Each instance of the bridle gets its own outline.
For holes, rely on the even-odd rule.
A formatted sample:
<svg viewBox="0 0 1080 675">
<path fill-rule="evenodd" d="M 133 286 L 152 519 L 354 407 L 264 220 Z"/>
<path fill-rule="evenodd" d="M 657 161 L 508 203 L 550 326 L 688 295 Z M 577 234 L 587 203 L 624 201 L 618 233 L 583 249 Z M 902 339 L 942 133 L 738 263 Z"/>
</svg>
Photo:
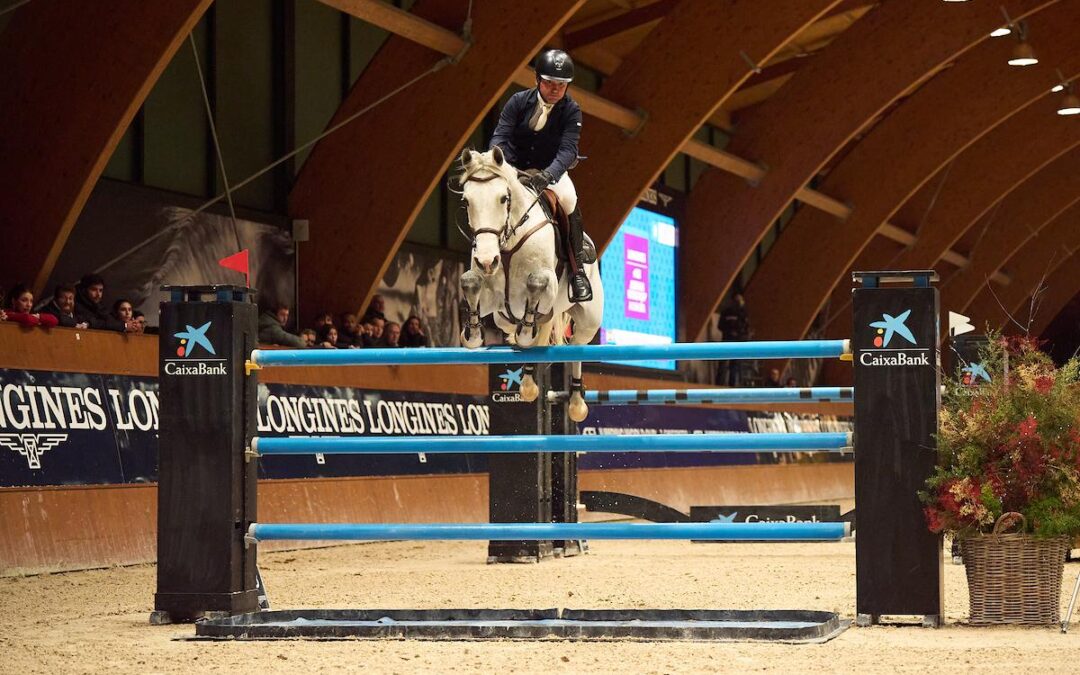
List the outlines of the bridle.
<svg viewBox="0 0 1080 675">
<path fill-rule="evenodd" d="M 471 240 L 475 243 L 476 235 L 485 233 L 496 235 L 499 241 L 500 261 L 504 279 L 504 309 L 501 313 L 505 319 L 535 329 L 535 323 L 550 320 L 553 312 L 539 317 L 533 315 L 530 322 L 529 311 L 520 321 L 513 313 L 510 306 L 510 265 L 514 254 L 519 251 L 529 238 L 547 225 L 556 225 L 550 218 L 544 218 L 527 231 L 512 248 L 507 250 L 506 246 L 519 229 L 529 218 L 529 213 L 542 197 L 542 191 L 524 212 L 519 220 L 511 226 L 510 222 L 513 205 L 511 188 L 508 183 L 506 191 L 506 217 L 502 231 L 487 227 L 473 229 Z M 462 190 L 465 183 L 472 182 L 485 183 L 497 178 L 508 179 L 493 171 L 490 175 L 478 177 L 474 174 L 461 180 Z M 470 310 L 470 321 L 473 314 Z"/>
<path fill-rule="evenodd" d="M 458 228 L 464 237 L 475 242 L 475 235 L 484 233 L 497 235 L 501 251 L 509 241 L 529 218 L 530 213 L 540 200 L 543 193 L 538 193 L 536 197 L 524 211 L 521 217 L 511 227 L 510 222 L 513 205 L 512 193 L 508 184 L 506 191 L 507 205 L 505 222 L 501 231 L 491 228 L 483 228 L 471 229 L 473 237 L 469 237 L 461 228 L 459 223 Z M 485 183 L 497 178 L 507 179 L 497 173 L 492 172 L 489 176 L 478 177 L 474 174 L 463 179 L 460 183 L 463 189 L 465 183 L 470 182 Z M 522 242 L 546 224 L 555 224 L 549 219 L 545 219 L 526 234 L 515 248 L 519 248 Z"/>
</svg>

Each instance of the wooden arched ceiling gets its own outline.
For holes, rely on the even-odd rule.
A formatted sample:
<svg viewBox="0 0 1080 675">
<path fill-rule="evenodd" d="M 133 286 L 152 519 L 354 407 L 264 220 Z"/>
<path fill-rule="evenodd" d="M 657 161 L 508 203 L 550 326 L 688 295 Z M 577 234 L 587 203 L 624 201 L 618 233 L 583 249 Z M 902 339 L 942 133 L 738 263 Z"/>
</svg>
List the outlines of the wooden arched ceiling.
<svg viewBox="0 0 1080 675">
<path fill-rule="evenodd" d="M 951 257 L 948 253 L 964 233 L 1014 189 L 1039 172 L 1043 167 L 1080 144 L 1080 126 L 1073 120 L 1055 114 L 1059 98 L 1051 95 L 1034 102 L 985 135 L 940 171 L 900 208 L 890 222 L 913 233 L 915 243 L 904 248 L 878 235 L 861 253 L 851 268 L 862 270 L 891 269 L 927 269 L 935 266 L 939 260 L 954 266 L 967 265 L 968 259 Z M 828 311 L 831 319 L 827 334 L 844 334 L 848 328 L 850 313 L 843 311 L 850 302 L 850 285 L 843 278 L 832 291 Z"/>
<path fill-rule="evenodd" d="M 843 224 L 819 212 L 801 208 L 765 258 L 746 291 L 749 305 L 775 307 L 755 323 L 758 336 L 764 339 L 804 334 L 830 293 L 871 237 L 925 182 L 978 138 L 1030 103 L 1048 94 L 1048 73 L 1033 69 L 1011 68 L 1005 64 L 1013 46 L 1009 41 L 988 40 L 915 92 L 868 133 L 821 182 L 821 190 L 848 199 L 856 208 Z M 1061 3 L 1029 18 L 1032 33 L 1045 36 L 1040 43 L 1044 58 L 1071 76 L 1080 70 L 1080 56 L 1075 49 L 1077 37 L 1071 26 L 1080 19 L 1080 3 Z M 799 284 L 790 285 L 790 271 L 802 268 Z M 838 233 L 834 238 L 822 234 L 831 231 Z"/>
<path fill-rule="evenodd" d="M 364 306 L 435 185 L 449 167 L 456 151 L 514 78 L 515 74 L 585 0 L 522 0 L 509 12 L 501 3 L 481 2 L 473 4 L 473 43 L 458 64 L 442 68 L 317 144 L 306 162 L 289 198 L 290 215 L 310 221 L 310 237 L 300 254 L 301 303 L 312 314 L 330 301 L 336 306 Z M 442 58 L 441 53 L 393 35 L 354 84 L 331 124 L 352 114 L 431 67 Z M 466 4 L 456 0 L 420 0 L 411 13 L 456 34 L 464 23 Z"/>
<path fill-rule="evenodd" d="M 1011 317 L 1026 325 L 1031 316 L 1030 308 L 1025 306 L 1025 302 L 1052 277 L 1054 272 L 1063 264 L 1077 264 L 1070 260 L 1075 252 L 1080 249 L 1080 204 L 1075 203 L 1047 225 L 1026 244 L 1014 252 L 1005 265 L 1008 270 L 1011 282 L 1008 286 L 991 288 L 984 286 L 964 313 L 972 318 L 973 325 L 980 330 L 987 324 L 1000 330 L 1010 323 Z"/>
<path fill-rule="evenodd" d="M 1021 248 L 1051 222 L 1080 199 L 1080 149 L 1073 151 L 1053 162 L 1002 201 L 1001 206 L 981 227 L 977 223 L 978 237 L 970 255 L 971 263 L 953 274 L 941 286 L 941 302 L 943 308 L 964 312 L 977 294 L 984 288 L 989 276 L 1001 267 L 1010 256 Z"/>
<path fill-rule="evenodd" d="M 893 103 L 946 64 L 987 39 L 990 31 L 1002 23 L 1001 7 L 987 3 L 913 3 L 892 2 L 871 11 L 797 72 L 784 87 L 743 118 L 728 150 L 741 157 L 761 162 L 769 169 L 757 187 L 718 171 L 705 172 L 691 193 L 683 239 L 683 288 L 694 288 L 684 299 L 687 336 L 697 335 L 763 235 L 800 190 L 815 176 L 836 152 Z M 1010 15 L 1020 18 L 1055 3 L 1033 0 L 1006 4 Z M 795 326 L 784 330 L 790 336 Z M 724 246 L 714 245 L 722 237 Z"/>
<path fill-rule="evenodd" d="M 740 51 L 763 63 L 777 53 L 788 41 L 837 4 L 840 0 L 777 0 L 769 7 L 775 18 L 763 22 L 761 6 L 755 3 L 719 3 L 685 2 L 676 5 L 606 81 L 598 94 L 628 108 L 644 111 L 648 117 L 637 134 L 631 136 L 611 125 L 589 125 L 583 132 L 582 153 L 591 157 L 572 173 L 579 194 L 588 196 L 581 203 L 589 234 L 600 245 L 605 246 L 636 202 L 695 132 L 753 73 Z"/>
<path fill-rule="evenodd" d="M 32 1 L 17 9 L 0 37 L 0 105 L 3 121 L 0 127 L 0 220 L 4 230 L 4 243 L 0 248 L 0 267 L 8 281 L 27 281 L 40 294 L 78 216 L 111 155 L 164 68 L 210 4 L 211 0 L 180 0 L 148 3 L 143 0 L 112 0 L 102 3 L 73 0 Z"/>
<path fill-rule="evenodd" d="M 1031 323 L 1030 334 L 1037 336 L 1042 335 L 1050 324 L 1077 295 L 1080 291 L 1080 255 L 1074 253 L 1070 258 L 1062 263 L 1045 281 L 1045 292 L 1039 297 L 1039 310 Z"/>
</svg>

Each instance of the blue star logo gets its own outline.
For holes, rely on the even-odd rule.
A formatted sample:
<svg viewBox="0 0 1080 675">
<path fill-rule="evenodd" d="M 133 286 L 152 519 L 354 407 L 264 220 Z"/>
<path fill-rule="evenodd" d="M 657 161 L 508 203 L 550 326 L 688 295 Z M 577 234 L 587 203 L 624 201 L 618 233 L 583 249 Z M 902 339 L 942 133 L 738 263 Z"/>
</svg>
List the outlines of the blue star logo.
<svg viewBox="0 0 1080 675">
<path fill-rule="evenodd" d="M 973 384 L 979 380 L 980 378 L 987 382 L 991 382 L 991 377 L 985 368 L 982 363 L 973 363 L 962 369 L 962 372 L 967 373 L 970 377 L 970 382 Z"/>
<path fill-rule="evenodd" d="M 895 334 L 901 336 L 912 344 L 917 344 L 914 336 L 908 327 L 904 323 L 912 311 L 909 309 L 895 317 L 883 312 L 883 320 L 872 322 L 868 326 L 878 329 L 879 337 L 875 337 L 874 344 L 878 347 L 887 347 Z M 879 336 L 884 333 L 883 338 Z"/>
<path fill-rule="evenodd" d="M 734 523 L 735 519 L 738 515 L 738 512 L 734 512 L 729 515 L 718 514 L 717 518 L 710 521 L 716 523 Z"/>
<path fill-rule="evenodd" d="M 206 333 L 212 322 L 208 322 L 197 328 L 190 325 L 186 325 L 186 330 L 174 334 L 174 337 L 181 339 L 181 346 L 177 351 L 178 355 L 185 358 L 190 356 L 196 347 L 200 346 L 211 355 L 217 355 L 206 334 Z"/>
<path fill-rule="evenodd" d="M 508 370 L 504 373 L 498 376 L 502 381 L 503 379 L 502 389 L 506 391 L 512 390 L 515 384 L 519 389 L 522 383 L 523 367 L 515 370 Z"/>
</svg>

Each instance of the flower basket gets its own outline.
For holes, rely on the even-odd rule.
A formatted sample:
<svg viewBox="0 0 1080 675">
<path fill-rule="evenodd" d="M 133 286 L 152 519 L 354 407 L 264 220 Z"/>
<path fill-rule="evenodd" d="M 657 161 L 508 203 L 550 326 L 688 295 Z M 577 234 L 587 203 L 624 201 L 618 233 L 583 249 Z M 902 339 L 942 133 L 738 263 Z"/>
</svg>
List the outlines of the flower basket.
<svg viewBox="0 0 1080 675">
<path fill-rule="evenodd" d="M 1024 516 L 1017 513 L 1005 513 L 996 521 L 992 534 L 967 537 L 960 542 L 969 589 L 970 622 L 974 625 L 1008 624 L 1047 625 L 1060 623 L 1060 596 L 1065 556 L 1069 546 L 1069 538 L 1065 536 L 1041 538 L 1022 533 L 1026 525 Z M 1002 533 L 1016 519 L 1021 523 L 1019 533 Z"/>
</svg>

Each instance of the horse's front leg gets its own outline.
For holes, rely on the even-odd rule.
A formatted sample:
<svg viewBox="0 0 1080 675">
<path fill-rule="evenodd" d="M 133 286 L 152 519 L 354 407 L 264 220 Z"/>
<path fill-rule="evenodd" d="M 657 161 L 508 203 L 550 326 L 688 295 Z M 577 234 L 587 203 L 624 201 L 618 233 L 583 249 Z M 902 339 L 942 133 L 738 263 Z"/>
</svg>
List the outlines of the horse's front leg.
<svg viewBox="0 0 1080 675">
<path fill-rule="evenodd" d="M 533 402 L 539 397 L 539 387 L 534 378 L 534 374 L 536 366 L 533 364 L 524 365 L 522 380 L 520 388 L 520 395 L 522 400 L 528 402 Z"/>
<path fill-rule="evenodd" d="M 515 342 L 522 347 L 530 347 L 536 345 L 540 330 L 542 321 L 550 321 L 550 316 L 558 286 L 558 282 L 553 271 L 547 269 L 529 274 L 526 283 L 527 294 L 522 318 L 518 323 L 515 334 Z"/>
<path fill-rule="evenodd" d="M 479 347 L 483 344 L 483 332 L 480 320 L 480 299 L 484 278 L 480 272 L 470 269 L 461 276 L 460 285 L 465 305 L 465 320 L 460 334 L 461 344 L 467 348 L 472 349 Z"/>
<path fill-rule="evenodd" d="M 582 377 L 582 362 L 573 362 L 572 365 L 570 391 L 570 397 L 568 402 L 567 413 L 571 420 L 575 422 L 580 422 L 584 421 L 588 414 L 588 407 L 584 400 L 584 389 Z"/>
</svg>

